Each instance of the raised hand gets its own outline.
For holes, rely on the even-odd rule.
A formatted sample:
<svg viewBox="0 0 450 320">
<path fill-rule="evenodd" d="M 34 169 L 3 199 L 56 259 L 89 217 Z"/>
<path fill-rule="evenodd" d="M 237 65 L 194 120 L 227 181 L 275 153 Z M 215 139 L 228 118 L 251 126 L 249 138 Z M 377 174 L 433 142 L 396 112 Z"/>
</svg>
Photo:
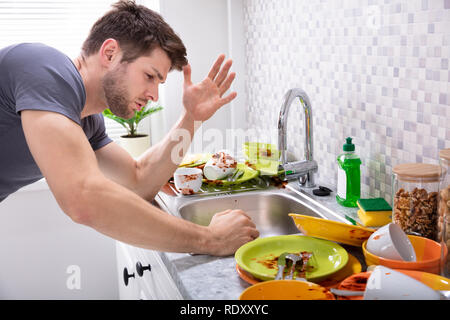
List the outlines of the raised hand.
<svg viewBox="0 0 450 320">
<path fill-rule="evenodd" d="M 191 80 L 191 68 L 189 64 L 183 68 L 184 78 L 184 84 L 183 103 L 186 111 L 193 120 L 198 121 L 206 121 L 222 106 L 230 102 L 236 97 L 237 93 L 233 92 L 224 97 L 225 92 L 229 89 L 235 77 L 235 72 L 228 74 L 232 64 L 232 60 L 227 60 L 223 66 L 222 65 L 225 59 L 225 55 L 222 54 L 217 58 L 208 75 L 203 81 L 197 84 L 193 84 Z"/>
</svg>

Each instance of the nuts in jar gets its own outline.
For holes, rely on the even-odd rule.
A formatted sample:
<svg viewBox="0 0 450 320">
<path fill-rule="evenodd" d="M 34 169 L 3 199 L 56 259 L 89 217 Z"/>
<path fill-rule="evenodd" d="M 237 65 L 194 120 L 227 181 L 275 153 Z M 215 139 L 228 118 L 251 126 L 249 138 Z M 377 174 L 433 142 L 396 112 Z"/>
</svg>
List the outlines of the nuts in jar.
<svg viewBox="0 0 450 320">
<path fill-rule="evenodd" d="M 436 239 L 437 231 L 437 216 L 436 212 L 437 204 L 437 192 L 432 192 L 428 193 L 427 190 L 416 188 L 411 192 L 406 191 L 401 187 L 396 193 L 394 199 L 394 210 L 393 221 L 398 224 L 406 233 L 415 234 L 419 234 L 430 239 Z"/>
<path fill-rule="evenodd" d="M 396 165 L 393 170 L 393 222 L 399 224 L 403 231 L 409 234 L 422 236 L 433 240 L 437 240 L 438 232 L 438 217 L 437 210 L 440 169 L 438 165 L 416 163 Z"/>
</svg>

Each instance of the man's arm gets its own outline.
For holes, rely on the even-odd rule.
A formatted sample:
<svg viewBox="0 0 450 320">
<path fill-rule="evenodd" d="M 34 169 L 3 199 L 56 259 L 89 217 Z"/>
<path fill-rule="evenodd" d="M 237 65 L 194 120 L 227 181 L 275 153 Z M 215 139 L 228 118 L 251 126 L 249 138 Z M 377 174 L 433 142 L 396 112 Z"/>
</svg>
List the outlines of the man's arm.
<svg viewBox="0 0 450 320">
<path fill-rule="evenodd" d="M 150 148 L 138 159 L 134 159 L 123 149 L 113 142 L 95 151 L 101 170 L 109 177 L 113 180 L 132 190 L 146 200 L 151 201 L 176 170 L 191 142 L 194 134 L 194 122 L 185 114 L 178 121 L 164 139 Z"/>
<path fill-rule="evenodd" d="M 164 213 L 128 189 L 106 178 L 100 170 L 95 156 L 80 126 L 64 116 L 57 113 L 42 111 L 26 110 L 21 113 L 22 124 L 28 145 L 33 156 L 61 208 L 76 222 L 87 225 L 108 236 L 139 247 L 167 251 L 205 253 L 216 255 L 227 255 L 232 253 L 240 246 L 258 235 L 254 225 L 244 212 L 238 210 L 225 214 L 216 215 L 208 227 L 200 226 Z"/>
</svg>

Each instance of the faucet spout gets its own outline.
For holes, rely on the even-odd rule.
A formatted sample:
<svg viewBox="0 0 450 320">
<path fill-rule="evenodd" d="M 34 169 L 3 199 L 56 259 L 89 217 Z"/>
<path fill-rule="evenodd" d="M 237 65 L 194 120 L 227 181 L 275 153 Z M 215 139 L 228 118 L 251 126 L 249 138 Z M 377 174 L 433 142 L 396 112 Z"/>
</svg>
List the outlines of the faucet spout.
<svg viewBox="0 0 450 320">
<path fill-rule="evenodd" d="M 300 184 L 310 187 L 314 186 L 314 178 L 313 173 L 317 171 L 317 164 L 313 159 L 313 144 L 312 133 L 313 127 L 310 101 L 305 91 L 299 88 L 292 88 L 284 95 L 284 101 L 280 110 L 278 122 L 278 148 L 280 151 L 280 159 L 281 165 L 284 169 L 288 167 L 295 170 L 285 170 L 285 175 L 286 179 L 299 178 Z M 303 161 L 288 163 L 287 154 L 287 121 L 291 104 L 298 97 L 303 107 L 305 126 L 305 138 L 304 151 L 305 161 Z"/>
</svg>

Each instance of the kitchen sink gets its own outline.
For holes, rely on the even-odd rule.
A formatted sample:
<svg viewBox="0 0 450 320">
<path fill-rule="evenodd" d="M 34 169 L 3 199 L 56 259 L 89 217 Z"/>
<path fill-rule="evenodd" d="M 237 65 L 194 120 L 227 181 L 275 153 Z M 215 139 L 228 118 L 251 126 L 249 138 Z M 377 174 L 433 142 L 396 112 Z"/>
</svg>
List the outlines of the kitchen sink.
<svg viewBox="0 0 450 320">
<path fill-rule="evenodd" d="M 240 209 L 246 212 L 252 219 L 260 233 L 260 237 L 299 233 L 299 232 L 288 213 L 296 213 L 319 217 L 320 215 L 292 197 L 288 195 L 265 192 L 258 192 L 254 193 L 232 195 L 216 199 L 203 199 L 194 201 L 183 206 L 179 209 L 179 213 L 182 218 L 201 225 L 209 225 L 210 221 L 215 213 L 230 209 Z"/>
<path fill-rule="evenodd" d="M 156 201 L 162 209 L 176 216 L 200 225 L 209 225 L 213 215 L 218 212 L 224 211 L 228 209 L 240 209 L 246 212 L 252 219 L 260 233 L 260 237 L 264 237 L 278 235 L 295 234 L 299 232 L 292 219 L 288 214 L 295 213 L 344 222 L 341 218 L 325 208 L 320 206 L 313 200 L 297 190 L 288 187 L 280 189 L 275 187 L 264 190 L 252 191 L 232 194 L 216 195 L 202 197 L 180 196 L 170 195 L 160 192 L 156 198 Z"/>
</svg>

